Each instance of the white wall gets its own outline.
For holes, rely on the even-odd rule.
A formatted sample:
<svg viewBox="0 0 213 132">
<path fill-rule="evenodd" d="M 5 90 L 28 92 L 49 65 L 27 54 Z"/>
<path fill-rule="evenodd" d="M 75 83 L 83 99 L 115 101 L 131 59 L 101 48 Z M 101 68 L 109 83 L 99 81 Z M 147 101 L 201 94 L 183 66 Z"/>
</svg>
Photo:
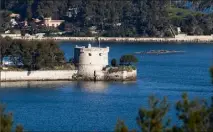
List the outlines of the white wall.
<svg viewBox="0 0 213 132">
<path fill-rule="evenodd" d="M 79 72 L 76 70 L 50 70 L 48 71 L 30 71 L 32 72 L 24 71 L 2 71 L 1 74 L 1 81 L 40 81 L 57 80 L 75 80 L 73 77 L 73 75 L 75 75 Z M 97 81 L 100 80 L 110 80 L 121 81 L 136 80 L 137 72 L 138 71 L 134 70 L 131 72 L 123 71 L 111 73 L 108 73 L 104 71 L 99 71 L 96 73 L 96 77 Z M 84 76 L 85 78 L 90 77 L 90 79 L 94 79 L 94 75 L 92 76 Z"/>
<path fill-rule="evenodd" d="M 79 65 L 78 70 L 78 74 L 88 77 L 94 77 L 94 70 L 97 74 L 97 72 L 101 72 L 104 66 L 105 68 L 105 65 L 104 65 Z"/>
<path fill-rule="evenodd" d="M 91 47 L 93 48 L 82 48 L 82 50 L 80 54 L 79 55 L 79 62 L 78 66 L 79 74 L 88 77 L 94 77 L 94 71 L 98 72 L 103 70 L 102 69 L 107 65 L 108 65 L 108 56 L 109 48 L 97 48 Z"/>
<path fill-rule="evenodd" d="M 2 71 L 1 74 L 1 81 L 22 81 L 36 80 L 40 81 L 45 80 L 70 80 L 74 79 L 71 77 L 75 74 L 77 74 L 77 70 L 49 70 L 47 71 L 29 71 L 31 72 L 25 71 Z"/>
<path fill-rule="evenodd" d="M 97 65 L 108 65 L 108 55 L 109 49 L 106 48 L 102 49 L 104 48 L 99 49 L 101 48 L 84 48 L 86 49 L 81 49 L 83 50 L 81 54 L 80 52 L 79 60 L 79 64 Z M 88 55 L 90 54 L 91 56 Z"/>
</svg>

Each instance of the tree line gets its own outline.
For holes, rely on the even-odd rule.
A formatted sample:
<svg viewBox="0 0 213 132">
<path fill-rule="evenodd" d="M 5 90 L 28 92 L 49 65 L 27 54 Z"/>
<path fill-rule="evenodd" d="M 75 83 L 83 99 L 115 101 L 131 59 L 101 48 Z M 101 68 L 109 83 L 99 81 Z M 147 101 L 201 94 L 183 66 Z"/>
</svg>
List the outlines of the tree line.
<svg viewBox="0 0 213 132">
<path fill-rule="evenodd" d="M 56 66 L 64 65 L 66 63 L 63 51 L 60 49 L 56 42 L 52 41 L 44 40 L 46 41 L 36 41 L 16 40 L 12 40 L 11 38 L 7 37 L 4 38 L 0 37 L 0 61 L 1 65 L 5 57 L 9 57 L 9 61 L 12 61 L 14 66 L 29 70 L 49 69 L 54 69 L 55 65 Z"/>
<path fill-rule="evenodd" d="M 181 122 L 178 126 L 177 122 L 173 127 L 170 123 L 171 121 L 172 120 L 165 116 L 169 112 L 170 105 L 168 102 L 166 97 L 165 97 L 161 100 L 153 96 L 150 96 L 148 101 L 149 107 L 150 108 L 143 108 L 143 107 L 139 109 L 137 119 L 136 117 L 136 122 L 139 126 L 139 130 L 143 132 L 209 132 L 213 131 L 213 103 L 212 101 L 212 105 L 208 105 L 208 103 L 204 100 L 196 100 L 198 99 L 191 100 L 189 99 L 187 94 L 185 92 L 182 96 L 182 99 L 178 101 L 176 105 L 176 109 L 177 113 L 176 113 L 178 120 Z M 125 125 L 125 122 L 121 120 L 118 120 L 115 128 L 115 132 L 122 132 L 137 131 L 137 129 L 132 129 L 134 130 L 128 129 L 128 125 Z"/>
<path fill-rule="evenodd" d="M 141 36 L 155 36 L 159 37 L 172 36 L 171 27 L 174 29 L 177 27 L 181 27 L 184 32 L 192 35 L 196 34 L 201 35 L 207 35 L 213 33 L 212 14 L 205 14 L 201 12 L 187 15 L 183 17 L 178 17 L 183 13 L 178 11 L 174 13 L 176 17 L 170 17 L 170 8 L 180 8 L 173 0 L 158 0 L 130 0 L 126 1 L 104 0 L 46 0 L 2 0 L 2 9 L 5 11 L 10 11 L 15 12 L 21 14 L 23 20 L 27 20 L 31 23 L 32 18 L 36 18 L 51 17 L 54 19 L 62 19 L 67 20 L 58 28 L 64 31 L 68 31 L 67 35 L 76 36 L 92 36 L 96 35 L 101 36 L 132 36 L 136 37 Z M 8 26 L 2 22 L 5 19 L 2 14 L 0 22 L 1 26 L 4 26 L 4 30 Z M 92 26 L 96 27 L 97 34 L 93 34 L 89 31 Z M 75 9 L 75 12 L 71 12 L 72 16 L 70 17 L 67 16 L 68 9 Z"/>
</svg>

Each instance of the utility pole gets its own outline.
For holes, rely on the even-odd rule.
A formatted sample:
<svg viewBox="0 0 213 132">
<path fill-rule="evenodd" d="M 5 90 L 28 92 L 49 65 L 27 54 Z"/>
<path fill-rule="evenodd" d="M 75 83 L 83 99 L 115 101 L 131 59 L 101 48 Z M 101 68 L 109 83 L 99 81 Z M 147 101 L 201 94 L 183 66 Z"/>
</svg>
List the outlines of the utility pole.
<svg viewBox="0 0 213 132">
<path fill-rule="evenodd" d="M 100 37 L 98 37 L 99 49 L 100 47 Z"/>
</svg>

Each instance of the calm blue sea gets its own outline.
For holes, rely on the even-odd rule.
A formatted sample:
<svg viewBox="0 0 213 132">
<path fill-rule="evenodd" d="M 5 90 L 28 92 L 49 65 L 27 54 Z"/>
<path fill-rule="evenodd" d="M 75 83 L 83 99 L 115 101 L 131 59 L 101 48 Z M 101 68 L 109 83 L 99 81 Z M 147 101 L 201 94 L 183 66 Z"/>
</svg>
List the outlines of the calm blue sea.
<svg viewBox="0 0 213 132">
<path fill-rule="evenodd" d="M 15 124 L 22 123 L 25 129 L 31 131 L 100 131 L 110 131 L 114 130 L 117 119 L 123 119 L 130 128 L 137 128 L 136 119 L 139 107 L 148 107 L 147 99 L 150 95 L 154 95 L 160 98 L 167 97 L 171 107 L 167 117 L 171 118 L 173 124 L 179 124 L 174 107 L 175 104 L 183 92 L 187 92 L 190 98 L 200 98 L 208 100 L 210 103 L 210 98 L 213 94 L 213 88 L 209 74 L 209 68 L 213 63 L 213 44 L 172 44 L 140 43 L 102 43 L 101 46 L 109 46 L 110 48 L 109 59 L 118 58 L 123 54 L 132 53 L 140 51 L 157 50 L 161 49 L 170 50 L 184 50 L 186 53 L 165 55 L 137 55 L 139 62 L 137 65 L 138 71 L 138 78 L 136 82 L 50 82 L 31 82 L 3 83 L 0 89 L 0 100 L 7 105 L 7 111 L 13 112 Z M 64 42 L 59 46 L 64 50 L 67 60 L 73 56 L 73 48 L 76 44 L 81 45 L 85 45 L 88 43 L 79 43 Z"/>
</svg>

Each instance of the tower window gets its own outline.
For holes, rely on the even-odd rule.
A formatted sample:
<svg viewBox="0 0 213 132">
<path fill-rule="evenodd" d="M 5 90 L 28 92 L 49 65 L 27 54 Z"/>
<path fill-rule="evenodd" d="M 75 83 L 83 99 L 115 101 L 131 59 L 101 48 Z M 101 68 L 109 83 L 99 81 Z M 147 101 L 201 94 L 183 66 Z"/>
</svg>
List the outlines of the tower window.
<svg viewBox="0 0 213 132">
<path fill-rule="evenodd" d="M 90 54 L 89 52 L 89 56 L 92 56 L 91 52 Z"/>
<path fill-rule="evenodd" d="M 102 53 L 99 53 L 99 56 L 102 56 Z"/>
</svg>

